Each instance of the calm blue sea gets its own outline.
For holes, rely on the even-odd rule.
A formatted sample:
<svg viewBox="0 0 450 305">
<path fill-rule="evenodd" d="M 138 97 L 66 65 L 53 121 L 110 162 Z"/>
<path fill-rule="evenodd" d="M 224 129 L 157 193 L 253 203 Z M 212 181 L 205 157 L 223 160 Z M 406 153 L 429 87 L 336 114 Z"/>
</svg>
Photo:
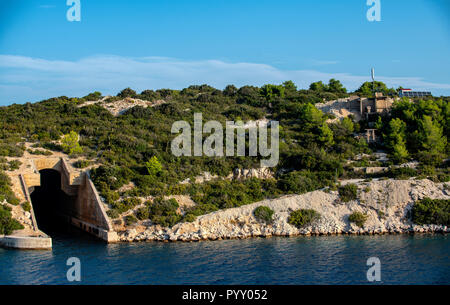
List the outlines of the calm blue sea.
<svg viewBox="0 0 450 305">
<path fill-rule="evenodd" d="M 369 284 L 366 278 L 367 266 L 367 258 L 375 256 L 381 260 L 381 284 L 450 284 L 450 241 L 448 236 L 434 235 L 356 236 L 332 236 L 234 240 L 192 243 L 144 243 L 108 245 L 85 236 L 67 235 L 60 234 L 54 237 L 54 247 L 52 251 L 23 251 L 0 249 L 0 284 L 72 284 L 66 280 L 67 258 L 78 257 L 81 262 L 82 284 Z"/>
</svg>

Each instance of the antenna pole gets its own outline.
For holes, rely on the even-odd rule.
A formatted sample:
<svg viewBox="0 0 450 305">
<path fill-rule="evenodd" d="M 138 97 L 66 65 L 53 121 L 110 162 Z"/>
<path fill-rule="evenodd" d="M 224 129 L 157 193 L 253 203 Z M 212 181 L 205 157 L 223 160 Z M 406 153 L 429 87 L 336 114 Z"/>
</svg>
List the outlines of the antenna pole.
<svg viewBox="0 0 450 305">
<path fill-rule="evenodd" d="M 374 68 L 372 68 L 371 71 L 371 75 L 373 87 L 373 93 L 375 97 L 375 75 Z"/>
</svg>

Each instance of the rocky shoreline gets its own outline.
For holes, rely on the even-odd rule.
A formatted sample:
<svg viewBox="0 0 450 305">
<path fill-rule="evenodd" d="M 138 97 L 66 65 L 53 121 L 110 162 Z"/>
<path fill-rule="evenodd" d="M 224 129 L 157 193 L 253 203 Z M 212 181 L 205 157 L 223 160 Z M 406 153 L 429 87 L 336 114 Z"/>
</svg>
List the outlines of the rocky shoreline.
<svg viewBox="0 0 450 305">
<path fill-rule="evenodd" d="M 408 228 L 393 228 L 385 231 L 381 230 L 355 230 L 332 232 L 328 232 L 317 230 L 303 230 L 298 233 L 281 233 L 273 232 L 269 229 L 261 234 L 254 233 L 246 234 L 241 233 L 221 236 L 203 236 L 201 232 L 194 233 L 187 236 L 179 236 L 169 231 L 162 231 L 154 233 L 135 234 L 129 231 L 119 235 L 119 242 L 189 242 L 212 241 L 237 239 L 260 238 L 283 237 L 308 236 L 355 235 L 383 235 L 406 234 L 445 234 L 450 233 L 450 229 L 446 226 L 430 225 L 423 226 L 412 226 Z"/>
<path fill-rule="evenodd" d="M 256 237 L 289 236 L 334 235 L 346 234 L 353 235 L 410 234 L 423 233 L 450 233 L 450 228 L 446 226 L 432 225 L 415 225 L 410 220 L 409 213 L 415 201 L 428 197 L 434 199 L 450 199 L 449 183 L 435 183 L 429 180 L 414 180 L 382 180 L 367 182 L 358 181 L 358 199 L 345 203 L 341 201 L 337 192 L 321 190 L 301 195 L 292 195 L 270 200 L 266 200 L 237 208 L 219 211 L 198 217 L 196 221 L 189 223 L 180 223 L 171 228 L 164 228 L 148 224 L 139 225 L 118 233 L 118 242 L 137 242 L 150 241 L 173 242 L 177 241 L 190 242 L 208 240 L 241 239 Z M 290 212 L 301 208 L 306 209 L 313 209 L 321 214 L 321 218 L 310 226 L 299 229 L 287 222 Z M 268 206 L 275 212 L 272 224 L 259 223 L 253 215 L 253 210 L 259 206 Z M 348 216 L 355 211 L 364 213 L 369 217 L 362 228 L 348 221 Z"/>
</svg>

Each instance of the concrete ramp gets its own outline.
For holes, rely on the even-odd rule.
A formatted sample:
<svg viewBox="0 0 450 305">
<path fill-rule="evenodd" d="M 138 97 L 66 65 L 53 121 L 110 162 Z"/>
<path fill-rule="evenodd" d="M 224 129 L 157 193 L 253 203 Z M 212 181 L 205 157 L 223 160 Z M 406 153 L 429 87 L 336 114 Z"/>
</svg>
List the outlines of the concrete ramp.
<svg viewBox="0 0 450 305">
<path fill-rule="evenodd" d="M 87 173 L 85 173 L 79 186 L 76 199 L 70 210 L 70 223 L 79 228 L 108 242 L 115 242 L 118 238 L 107 215 L 99 195 L 92 181 Z"/>
</svg>

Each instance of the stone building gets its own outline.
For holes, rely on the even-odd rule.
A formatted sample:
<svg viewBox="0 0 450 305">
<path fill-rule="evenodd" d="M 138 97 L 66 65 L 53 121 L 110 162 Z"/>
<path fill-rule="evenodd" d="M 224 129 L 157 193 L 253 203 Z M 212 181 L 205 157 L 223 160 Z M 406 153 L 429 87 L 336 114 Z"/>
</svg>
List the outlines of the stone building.
<svg viewBox="0 0 450 305">
<path fill-rule="evenodd" d="M 383 94 L 377 91 L 374 98 L 358 98 L 360 117 L 369 120 L 372 114 L 380 114 L 382 115 L 388 113 L 392 106 L 394 101 L 393 99 L 389 97 L 383 96 Z"/>
<path fill-rule="evenodd" d="M 355 121 L 365 120 L 369 121 L 370 128 L 365 130 L 365 131 L 357 136 L 357 138 L 364 138 L 369 143 L 374 143 L 378 141 L 376 130 L 372 128 L 378 115 L 384 115 L 388 113 L 392 107 L 394 99 L 390 97 L 385 96 L 380 92 L 376 92 L 375 97 L 369 98 L 357 96 L 353 96 L 324 103 L 316 104 L 316 107 L 325 113 L 333 114 L 336 118 L 328 120 L 329 123 L 335 122 L 347 117 L 352 116 Z"/>
<path fill-rule="evenodd" d="M 376 93 L 375 98 L 369 98 L 356 96 L 352 96 L 324 103 L 316 104 L 316 107 L 325 113 L 329 113 L 334 115 L 337 119 L 329 121 L 333 121 L 352 115 L 355 121 L 359 121 L 363 119 L 370 120 L 372 115 L 376 114 L 380 114 L 382 115 L 389 112 L 393 104 L 394 100 L 393 98 L 384 96 L 382 93 Z"/>
</svg>

